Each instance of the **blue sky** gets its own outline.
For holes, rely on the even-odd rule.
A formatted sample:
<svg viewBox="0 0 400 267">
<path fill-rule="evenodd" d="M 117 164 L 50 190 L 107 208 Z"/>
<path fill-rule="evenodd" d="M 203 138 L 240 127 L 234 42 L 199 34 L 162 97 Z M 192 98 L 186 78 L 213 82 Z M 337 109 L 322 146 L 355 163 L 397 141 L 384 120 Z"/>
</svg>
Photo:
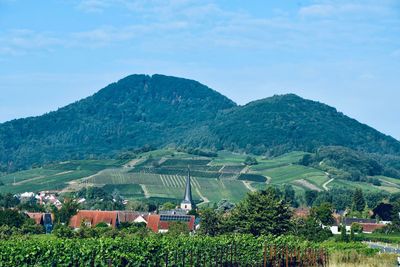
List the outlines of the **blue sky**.
<svg viewBox="0 0 400 267">
<path fill-rule="evenodd" d="M 346 114 L 400 140 L 400 0 L 331 1 L 319 0 L 290 1 L 186 0 L 42 0 L 35 1 L 0 0 L 0 121 L 44 113 L 94 93 L 108 84 L 130 74 L 137 73 L 153 74 L 158 73 L 195 79 L 224 94 L 240 104 L 277 94 L 296 93 L 303 97 L 327 103 Z"/>
</svg>

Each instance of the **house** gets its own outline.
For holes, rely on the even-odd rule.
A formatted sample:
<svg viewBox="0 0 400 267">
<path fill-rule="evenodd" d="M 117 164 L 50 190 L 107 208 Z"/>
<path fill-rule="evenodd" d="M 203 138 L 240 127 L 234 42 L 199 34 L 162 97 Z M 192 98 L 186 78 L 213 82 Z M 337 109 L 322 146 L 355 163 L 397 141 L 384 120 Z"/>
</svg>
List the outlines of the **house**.
<svg viewBox="0 0 400 267">
<path fill-rule="evenodd" d="M 100 223 L 105 223 L 110 226 L 114 228 L 118 225 L 117 220 L 117 211 L 99 211 L 85 210 L 81 210 L 77 212 L 77 214 L 72 217 L 69 224 L 72 228 L 80 228 L 82 224 L 83 224 L 88 227 L 94 227 Z"/>
<path fill-rule="evenodd" d="M 158 233 L 163 233 L 168 232 L 170 225 L 175 222 L 181 222 L 185 223 L 188 227 L 188 230 L 191 232 L 195 230 L 195 216 L 189 215 L 185 215 L 171 214 L 167 215 L 159 214 L 152 214 L 147 217 L 149 218 L 148 219 L 147 228 L 151 229 L 153 232 Z"/>
<path fill-rule="evenodd" d="M 111 227 L 115 228 L 119 226 L 122 222 L 141 223 L 147 223 L 146 219 L 148 215 L 146 214 L 142 214 L 137 212 L 129 211 L 105 211 L 81 210 L 70 219 L 70 226 L 74 228 L 79 228 L 83 224 L 89 227 L 94 227 L 100 223 L 105 223 Z"/>
<path fill-rule="evenodd" d="M 343 219 L 343 223 L 346 227 L 346 230 L 349 231 L 351 230 L 351 226 L 353 223 L 357 223 L 361 225 L 363 229 L 363 233 L 372 233 L 374 230 L 383 228 L 386 224 L 378 222 L 377 221 L 376 219 L 372 219 L 352 218 L 345 218 Z"/>
<path fill-rule="evenodd" d="M 342 222 L 338 219 L 335 220 L 335 224 L 331 227 L 331 230 L 333 234 L 340 234 L 340 225 L 343 225 L 342 224 L 346 227 L 346 231 L 350 233 L 351 229 L 352 224 L 357 223 L 362 226 L 363 232 L 364 233 L 371 233 L 375 230 L 383 228 L 388 223 L 386 222 L 377 222 L 377 220 L 373 219 L 353 218 L 343 218 Z"/>
<path fill-rule="evenodd" d="M 31 192 L 26 192 L 21 194 L 20 193 L 19 198 L 21 202 L 25 202 L 30 200 L 35 197 L 35 193 Z"/>
<path fill-rule="evenodd" d="M 45 229 L 46 233 L 50 233 L 52 231 L 53 227 L 53 221 L 54 219 L 52 214 L 48 213 L 33 213 L 29 212 L 25 214 L 27 215 L 27 216 L 35 221 L 35 223 L 39 225 L 43 225 Z"/>
<path fill-rule="evenodd" d="M 51 204 L 57 207 L 57 208 L 61 208 L 62 206 L 62 204 L 58 199 L 55 194 L 53 194 L 46 192 L 43 191 L 41 192 L 35 196 L 35 198 L 39 203 L 41 205 L 47 204 Z"/>
<path fill-rule="evenodd" d="M 146 223 L 147 225 L 147 218 L 149 215 L 149 213 L 140 213 L 132 211 L 118 211 L 118 222 L 121 223 L 125 222 L 134 223 Z"/>
</svg>

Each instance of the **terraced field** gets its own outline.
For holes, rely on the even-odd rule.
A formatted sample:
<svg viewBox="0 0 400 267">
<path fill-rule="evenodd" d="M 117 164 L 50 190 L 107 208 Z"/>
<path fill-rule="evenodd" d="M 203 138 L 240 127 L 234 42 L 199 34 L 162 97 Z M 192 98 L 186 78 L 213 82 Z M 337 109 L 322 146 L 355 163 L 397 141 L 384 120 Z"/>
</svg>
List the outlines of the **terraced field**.
<svg viewBox="0 0 400 267">
<path fill-rule="evenodd" d="M 94 160 L 70 161 L 6 175 L 0 177 L 0 192 L 20 193 L 27 191 L 55 190 L 62 192 L 79 189 L 85 186 L 94 186 L 103 187 L 106 191 L 111 193 L 117 190 L 121 195 L 128 199 L 157 199 L 161 201 L 172 201 L 179 202 L 184 194 L 185 182 L 188 165 L 191 169 L 192 181 L 192 191 L 194 198 L 197 202 L 214 203 L 224 199 L 234 202 L 240 201 L 250 190 L 265 189 L 268 184 L 278 185 L 291 184 L 298 194 L 304 194 L 305 190 L 324 190 L 322 185 L 329 180 L 328 176 L 322 171 L 309 167 L 298 165 L 299 160 L 307 153 L 301 152 L 294 152 L 271 159 L 257 156 L 258 165 L 248 166 L 244 164 L 247 155 L 223 151 L 218 153 L 218 157 L 214 158 L 201 157 L 168 149 L 145 152 L 133 160 L 122 161 L 114 160 Z M 370 184 L 335 180 L 329 184 L 329 188 L 342 186 L 349 187 L 357 186 L 372 191 L 400 192 L 400 180 L 383 177 L 376 177 L 382 181 L 382 186 L 378 187 Z"/>
<path fill-rule="evenodd" d="M 37 168 L 25 171 L 14 173 L 0 177 L 0 181 L 5 184 L 0 187 L 0 192 L 3 193 L 9 192 L 14 193 L 20 193 L 28 191 L 33 191 L 52 190 L 59 191 L 67 187 L 69 182 L 73 181 L 96 174 L 98 171 L 112 167 L 122 166 L 123 162 L 115 160 L 85 160 L 83 161 L 72 161 L 44 166 L 43 168 Z"/>
<path fill-rule="evenodd" d="M 143 197 L 148 197 L 167 198 L 181 200 L 184 194 L 186 177 L 181 175 L 171 175 L 148 173 L 138 173 L 123 171 L 119 169 L 110 169 L 93 176 L 87 181 L 91 184 L 99 186 L 122 185 L 127 185 L 132 184 L 141 186 L 143 190 Z M 227 199 L 233 202 L 239 201 L 249 191 L 242 181 L 230 181 L 213 178 L 192 177 L 192 191 L 194 199 L 198 201 L 204 201 L 217 202 L 223 199 Z"/>
</svg>

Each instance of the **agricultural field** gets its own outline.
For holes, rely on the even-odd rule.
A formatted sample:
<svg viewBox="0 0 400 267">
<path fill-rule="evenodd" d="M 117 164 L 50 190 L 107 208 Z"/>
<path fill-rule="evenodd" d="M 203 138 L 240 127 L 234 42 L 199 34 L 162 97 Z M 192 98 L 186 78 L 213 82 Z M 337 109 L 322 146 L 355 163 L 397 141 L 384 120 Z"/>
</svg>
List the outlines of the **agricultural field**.
<svg viewBox="0 0 400 267">
<path fill-rule="evenodd" d="M 261 174 L 271 178 L 271 184 L 286 184 L 284 183 L 290 184 L 292 183 L 301 184 L 301 182 L 307 187 L 312 187 L 306 185 L 311 184 L 322 190 L 322 184 L 329 180 L 328 176 L 323 172 L 319 170 L 309 167 L 298 165 L 288 165 L 284 166 L 274 168 L 266 169 L 258 172 Z"/>
<path fill-rule="evenodd" d="M 116 169 L 111 170 L 105 170 L 96 175 L 92 176 L 87 182 L 96 186 L 104 186 L 109 187 L 112 185 L 139 185 L 142 189 L 143 195 L 134 198 L 143 197 L 149 198 L 150 197 L 175 199 L 179 200 L 182 199 L 184 193 L 186 177 L 181 175 L 173 175 L 149 173 L 139 173 L 123 171 Z M 217 202 L 223 199 L 227 199 L 233 202 L 239 201 L 249 191 L 242 181 L 231 181 L 214 178 L 207 178 L 192 176 L 192 193 L 195 201 L 213 202 Z M 121 191 L 121 195 L 125 196 L 130 194 L 123 194 Z"/>
<path fill-rule="evenodd" d="M 385 191 L 390 192 L 387 190 L 396 190 L 396 188 L 391 188 L 389 189 L 384 186 L 375 186 L 369 183 L 361 182 L 354 182 L 343 180 L 339 180 L 335 179 L 331 184 L 330 182 L 329 187 L 340 187 L 353 188 L 357 187 L 360 188 L 365 191 L 376 192 L 381 191 Z M 400 192 L 400 190 L 399 190 L 395 192 Z M 395 193 L 393 192 L 392 192 L 390 193 Z"/>
<path fill-rule="evenodd" d="M 120 195 L 129 200 L 157 199 L 161 201 L 172 201 L 179 202 L 184 194 L 185 182 L 189 166 L 192 179 L 192 191 L 195 201 L 199 203 L 216 203 L 223 199 L 238 203 L 249 191 L 265 189 L 268 184 L 277 185 L 291 184 L 297 193 L 303 195 L 306 190 L 325 191 L 323 185 L 330 179 L 324 172 L 311 167 L 302 166 L 297 163 L 307 153 L 303 152 L 293 152 L 274 158 L 267 158 L 259 156 L 252 156 L 257 159 L 258 164 L 247 167 L 244 163 L 248 155 L 222 151 L 215 158 L 192 155 L 170 149 L 161 149 L 140 154 L 133 160 L 89 160 L 71 161 L 48 165 L 42 167 L 1 176 L 0 181 L 0 192 L 20 193 L 25 192 L 48 190 L 62 192 L 76 191 L 85 186 L 95 186 L 104 188 L 109 193 L 117 191 Z M 350 187 L 358 186 L 365 190 L 374 191 L 400 192 L 400 180 L 379 176 L 382 186 L 375 186 L 365 183 L 358 183 L 341 180 L 333 180 L 328 187 Z"/>
<path fill-rule="evenodd" d="M 0 181 L 5 185 L 0 186 L 0 193 L 5 193 L 9 192 L 14 193 L 20 193 L 28 191 L 35 191 L 50 190 L 59 191 L 67 187 L 69 182 L 93 175 L 104 169 L 121 166 L 124 162 L 115 160 L 84 160 L 80 161 L 71 161 L 55 164 L 45 166 L 41 168 L 36 168 L 29 170 L 14 173 L 0 177 Z"/>
<path fill-rule="evenodd" d="M 265 158 L 257 159 L 259 164 L 252 166 L 251 170 L 255 171 L 261 171 L 273 168 L 275 168 L 296 164 L 301 160 L 306 153 L 304 152 L 291 152 L 272 159 L 263 159 Z"/>
</svg>

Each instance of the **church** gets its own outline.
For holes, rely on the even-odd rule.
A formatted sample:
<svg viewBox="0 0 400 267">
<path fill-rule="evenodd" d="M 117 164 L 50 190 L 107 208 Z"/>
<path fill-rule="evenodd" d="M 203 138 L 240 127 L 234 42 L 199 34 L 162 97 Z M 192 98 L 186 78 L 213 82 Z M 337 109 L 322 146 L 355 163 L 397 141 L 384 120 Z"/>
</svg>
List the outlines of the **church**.
<svg viewBox="0 0 400 267">
<path fill-rule="evenodd" d="M 194 208 L 194 203 L 192 198 L 191 185 L 191 179 L 190 170 L 188 167 L 188 174 L 187 172 L 185 191 L 184 198 L 180 206 L 181 209 L 188 212 Z"/>
</svg>

